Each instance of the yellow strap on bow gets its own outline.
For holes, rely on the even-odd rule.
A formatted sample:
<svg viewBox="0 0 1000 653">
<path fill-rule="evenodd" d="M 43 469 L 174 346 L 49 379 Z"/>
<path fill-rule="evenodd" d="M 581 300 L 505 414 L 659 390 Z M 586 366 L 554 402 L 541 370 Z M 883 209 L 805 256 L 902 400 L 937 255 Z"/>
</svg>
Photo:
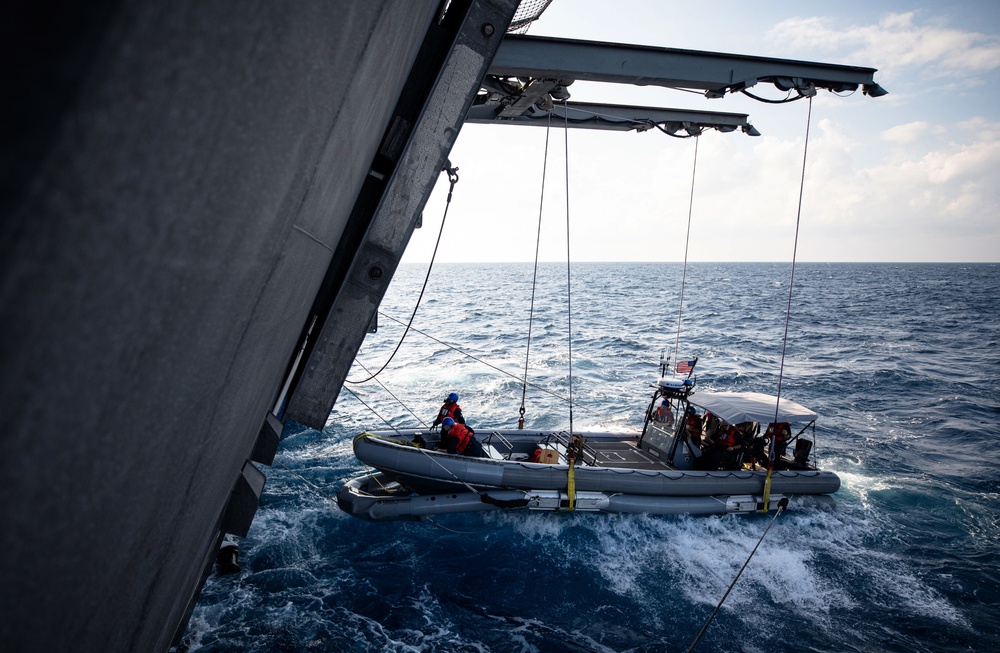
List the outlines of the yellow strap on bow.
<svg viewBox="0 0 1000 653">
<path fill-rule="evenodd" d="M 568 500 L 568 504 L 567 511 L 575 511 L 575 458 L 569 461 L 568 474 L 568 484 L 567 488 Z"/>
</svg>

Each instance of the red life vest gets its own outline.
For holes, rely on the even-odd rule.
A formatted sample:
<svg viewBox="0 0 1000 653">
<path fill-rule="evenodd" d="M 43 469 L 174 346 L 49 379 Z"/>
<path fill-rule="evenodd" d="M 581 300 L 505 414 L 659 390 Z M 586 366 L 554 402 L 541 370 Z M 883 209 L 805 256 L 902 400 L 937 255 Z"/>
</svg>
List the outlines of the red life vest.
<svg viewBox="0 0 1000 653">
<path fill-rule="evenodd" d="M 765 433 L 765 437 L 773 435 L 776 433 L 778 442 L 787 441 L 790 437 L 790 424 L 787 422 L 781 422 L 777 423 L 773 423 L 769 424 Z"/>
<path fill-rule="evenodd" d="M 738 431 L 735 426 L 730 426 L 722 442 L 724 447 L 734 447 L 739 444 Z"/>
<path fill-rule="evenodd" d="M 457 403 L 444 403 L 439 411 L 438 423 L 449 417 L 455 419 L 455 412 L 461 410 L 460 405 Z M 458 419 L 454 421 L 458 424 Z"/>
<path fill-rule="evenodd" d="M 451 428 L 446 437 L 453 437 L 457 439 L 456 450 L 458 454 L 463 454 L 471 439 L 472 433 L 466 426 L 457 423 L 451 427 Z"/>
</svg>

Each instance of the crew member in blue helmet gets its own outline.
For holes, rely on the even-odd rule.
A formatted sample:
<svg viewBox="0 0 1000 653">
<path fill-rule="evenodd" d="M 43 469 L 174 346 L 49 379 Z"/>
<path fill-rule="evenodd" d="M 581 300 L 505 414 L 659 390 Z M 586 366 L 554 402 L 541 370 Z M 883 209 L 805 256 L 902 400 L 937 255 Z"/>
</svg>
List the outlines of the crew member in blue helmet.
<svg viewBox="0 0 1000 653">
<path fill-rule="evenodd" d="M 451 418 L 455 422 L 463 425 L 466 423 L 461 408 L 457 402 L 459 398 L 457 394 L 453 392 L 448 395 L 438 413 L 432 425 L 433 428 L 442 423 L 445 418 Z"/>
<path fill-rule="evenodd" d="M 476 438 L 472 429 L 463 424 L 458 424 L 452 417 L 445 417 L 442 422 L 442 451 L 447 449 L 448 453 L 476 457 L 486 457 L 485 450 Z"/>
</svg>

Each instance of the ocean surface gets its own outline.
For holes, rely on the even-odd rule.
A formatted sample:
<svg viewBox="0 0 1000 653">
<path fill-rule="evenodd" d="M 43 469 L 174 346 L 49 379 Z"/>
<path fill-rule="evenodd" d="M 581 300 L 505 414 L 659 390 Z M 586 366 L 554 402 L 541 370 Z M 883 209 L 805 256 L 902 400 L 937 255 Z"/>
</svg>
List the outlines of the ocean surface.
<svg viewBox="0 0 1000 653">
<path fill-rule="evenodd" d="M 323 432 L 293 425 L 286 430 L 249 536 L 241 540 L 241 574 L 209 577 L 183 640 L 188 651 L 686 652 L 773 517 L 769 515 L 703 517 L 507 512 L 439 516 L 432 521 L 369 523 L 339 511 L 334 496 L 341 483 L 366 471 L 352 454 L 352 437 L 362 430 L 429 425 L 446 394 L 455 391 L 473 428 L 515 427 L 522 395 L 532 284 L 532 264 L 436 265 L 411 330 L 377 381 L 345 386 Z M 820 413 L 815 447 L 822 466 L 843 478 L 835 508 L 789 510 L 778 517 L 700 642 L 697 651 L 998 651 L 1000 642 L 1000 264 L 816 264 L 796 266 L 781 394 Z M 639 429 L 663 352 L 697 358 L 697 389 L 777 392 L 789 281 L 790 264 L 689 264 L 680 311 L 681 264 L 573 264 L 568 297 L 566 264 L 540 265 L 527 371 L 526 426 L 568 428 L 571 368 L 574 430 Z M 378 333 L 368 335 L 349 378 L 360 381 L 381 368 L 400 341 L 426 273 L 426 265 L 403 265 L 380 308 Z"/>
</svg>

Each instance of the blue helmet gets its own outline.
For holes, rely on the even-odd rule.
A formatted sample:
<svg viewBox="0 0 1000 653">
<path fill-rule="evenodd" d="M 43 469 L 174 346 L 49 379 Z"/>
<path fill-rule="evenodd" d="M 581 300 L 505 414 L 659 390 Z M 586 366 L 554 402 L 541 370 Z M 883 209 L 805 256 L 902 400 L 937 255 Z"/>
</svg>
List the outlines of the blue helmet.
<svg viewBox="0 0 1000 653">
<path fill-rule="evenodd" d="M 452 392 L 447 397 L 448 401 L 454 402 L 457 403 L 459 399 L 459 397 L 456 393 Z"/>
<path fill-rule="evenodd" d="M 452 426 L 456 423 L 454 419 L 450 417 L 446 417 L 442 422 L 443 427 L 444 426 Z"/>
</svg>

